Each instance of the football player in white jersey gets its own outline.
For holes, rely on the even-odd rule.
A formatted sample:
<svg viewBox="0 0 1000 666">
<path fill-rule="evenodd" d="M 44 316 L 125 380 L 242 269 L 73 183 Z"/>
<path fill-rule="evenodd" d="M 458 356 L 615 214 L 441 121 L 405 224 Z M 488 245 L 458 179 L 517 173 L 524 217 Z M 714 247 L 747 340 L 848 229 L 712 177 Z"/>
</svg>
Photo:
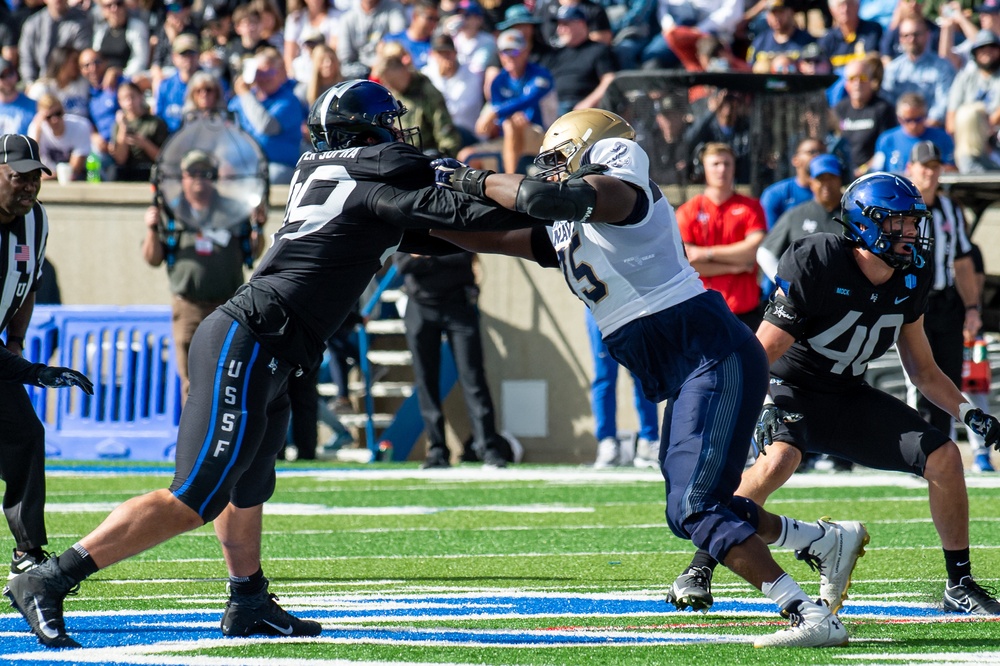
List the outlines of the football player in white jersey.
<svg viewBox="0 0 1000 666">
<path fill-rule="evenodd" d="M 567 113 L 549 128 L 536 163 L 543 171 L 533 178 L 471 169 L 454 160 L 437 161 L 439 184 L 535 217 L 555 221 L 550 227 L 479 233 L 432 232 L 470 250 L 514 255 L 561 268 L 570 287 L 590 307 L 612 356 L 638 377 L 649 400 L 667 401 L 658 460 L 666 483 L 667 521 L 673 533 L 702 547 L 769 597 L 792 619 L 789 629 L 756 637 L 755 646 L 841 646 L 849 640 L 845 628 L 823 603 L 814 603 L 771 557 L 767 543 L 808 551 L 822 562 L 821 586 L 832 589 L 845 586 L 869 536 L 862 523 L 802 522 L 768 513 L 748 499 L 734 496 L 767 386 L 767 358 L 752 332 L 732 314 L 720 294 L 706 290 L 686 259 L 672 207 L 648 175 L 648 159 L 627 122 L 613 113 L 592 109 Z"/>
</svg>

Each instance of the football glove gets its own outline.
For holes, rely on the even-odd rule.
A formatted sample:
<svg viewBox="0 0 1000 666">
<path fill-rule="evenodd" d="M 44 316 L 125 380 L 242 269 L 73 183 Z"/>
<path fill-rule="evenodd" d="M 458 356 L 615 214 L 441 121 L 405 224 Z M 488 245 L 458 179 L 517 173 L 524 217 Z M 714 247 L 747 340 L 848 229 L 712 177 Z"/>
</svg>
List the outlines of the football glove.
<svg viewBox="0 0 1000 666">
<path fill-rule="evenodd" d="M 442 188 L 449 189 L 453 189 L 452 178 L 456 169 L 465 166 L 463 163 L 453 158 L 438 158 L 430 162 L 430 166 L 435 170 L 435 185 Z"/>
<path fill-rule="evenodd" d="M 993 416 L 984 412 L 980 409 L 976 408 L 967 411 L 964 415 L 963 421 L 971 430 L 984 438 L 986 446 L 992 446 L 1000 451 L 1000 422 Z"/>
<path fill-rule="evenodd" d="M 773 443 L 774 436 L 780 423 L 790 423 L 798 421 L 804 418 L 802 414 L 784 411 L 772 403 L 764 404 L 759 416 L 752 439 L 752 444 L 757 455 L 766 455 L 765 447 Z"/>
<path fill-rule="evenodd" d="M 39 371 L 37 381 L 40 386 L 51 388 L 60 388 L 72 386 L 76 386 L 80 388 L 89 395 L 93 395 L 93 385 L 90 379 L 85 375 L 73 369 L 62 367 L 46 366 Z"/>
</svg>

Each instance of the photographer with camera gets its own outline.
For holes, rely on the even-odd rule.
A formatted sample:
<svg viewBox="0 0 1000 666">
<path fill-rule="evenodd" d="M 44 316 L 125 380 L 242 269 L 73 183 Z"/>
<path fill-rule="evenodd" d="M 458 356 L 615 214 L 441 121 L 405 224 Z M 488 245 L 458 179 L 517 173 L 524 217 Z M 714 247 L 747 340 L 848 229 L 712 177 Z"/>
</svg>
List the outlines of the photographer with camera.
<svg viewBox="0 0 1000 666">
<path fill-rule="evenodd" d="M 160 150 L 170 133 L 164 120 L 152 114 L 139 87 L 133 82 L 125 81 L 119 84 L 117 93 L 120 109 L 117 113 L 108 146 L 108 151 L 117 166 L 115 180 L 130 182 L 149 182 L 151 170 L 159 156 Z"/>
<path fill-rule="evenodd" d="M 166 262 L 173 300 L 173 335 L 178 370 L 182 383 L 182 401 L 186 401 L 189 385 L 187 361 L 191 339 L 202 320 L 229 298 L 244 281 L 243 265 L 250 265 L 263 249 L 262 225 L 266 219 L 266 210 L 262 204 L 247 217 L 244 205 L 218 193 L 219 163 L 213 155 L 200 149 L 193 149 L 184 154 L 180 162 L 181 197 L 169 203 L 169 212 L 162 203 L 148 207 L 145 217 L 147 232 L 142 244 L 142 256 L 154 268 Z M 234 228 L 229 221 L 243 218 L 243 222 Z"/>
</svg>

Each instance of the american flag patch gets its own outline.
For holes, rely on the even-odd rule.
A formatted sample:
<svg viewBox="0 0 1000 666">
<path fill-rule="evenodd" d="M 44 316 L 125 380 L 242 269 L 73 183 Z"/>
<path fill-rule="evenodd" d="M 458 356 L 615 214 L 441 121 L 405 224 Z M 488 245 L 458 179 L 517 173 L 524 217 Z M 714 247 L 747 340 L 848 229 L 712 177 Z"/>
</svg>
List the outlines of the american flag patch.
<svg viewBox="0 0 1000 666">
<path fill-rule="evenodd" d="M 31 256 L 30 249 L 29 245 L 15 245 L 14 252 L 14 260 L 18 262 L 25 262 L 29 261 Z"/>
</svg>

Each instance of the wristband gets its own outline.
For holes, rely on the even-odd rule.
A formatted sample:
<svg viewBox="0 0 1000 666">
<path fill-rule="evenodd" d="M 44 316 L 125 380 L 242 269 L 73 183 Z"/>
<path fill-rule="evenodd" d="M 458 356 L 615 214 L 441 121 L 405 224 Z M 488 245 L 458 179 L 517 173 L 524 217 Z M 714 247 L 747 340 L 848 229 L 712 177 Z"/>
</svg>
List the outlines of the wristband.
<svg viewBox="0 0 1000 666">
<path fill-rule="evenodd" d="M 24 336 L 10 335 L 9 333 L 6 337 L 6 345 L 10 345 L 11 343 L 15 343 L 19 345 L 23 350 L 24 344 Z"/>
<path fill-rule="evenodd" d="M 705 254 L 705 258 L 709 261 L 713 261 L 714 259 L 714 252 L 712 248 L 707 248 Z"/>
<path fill-rule="evenodd" d="M 973 404 L 966 402 L 959 405 L 959 419 L 962 423 L 966 423 L 965 419 L 967 414 L 971 411 L 975 410 L 976 408 Z"/>
<path fill-rule="evenodd" d="M 455 169 L 451 181 L 452 188 L 457 191 L 475 196 L 479 198 L 486 198 L 485 191 L 485 181 L 487 177 L 496 173 L 491 170 L 482 170 L 469 168 L 463 166 Z"/>
<path fill-rule="evenodd" d="M 969 305 L 965 306 L 965 310 L 968 311 L 974 310 L 978 312 L 981 312 L 981 306 L 977 304 L 972 304 L 974 305 Z"/>
</svg>

